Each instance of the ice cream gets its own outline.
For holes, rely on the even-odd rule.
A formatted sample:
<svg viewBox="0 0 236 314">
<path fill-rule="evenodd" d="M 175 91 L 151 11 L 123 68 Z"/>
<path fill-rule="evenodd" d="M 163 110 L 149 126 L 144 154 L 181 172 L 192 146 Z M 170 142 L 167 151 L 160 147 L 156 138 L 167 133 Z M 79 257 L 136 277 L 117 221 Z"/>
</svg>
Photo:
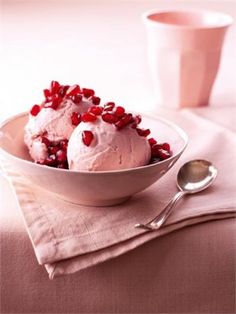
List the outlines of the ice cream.
<svg viewBox="0 0 236 314">
<path fill-rule="evenodd" d="M 140 127 L 141 120 L 141 116 L 126 112 L 124 108 L 120 106 L 116 106 L 114 102 L 109 102 L 100 107 L 100 98 L 95 96 L 95 92 L 91 89 L 82 89 L 77 85 L 70 86 L 66 85 L 62 85 L 53 80 L 49 89 L 44 90 L 45 100 L 39 105 L 35 105 L 31 108 L 28 121 L 25 127 L 24 141 L 28 148 L 32 159 L 37 163 L 48 166 L 67 169 L 77 171 L 101 171 L 118 170 L 138 167 L 169 158 L 171 154 L 169 143 L 159 143 L 153 138 L 148 138 L 151 130 Z"/>
<path fill-rule="evenodd" d="M 87 122 L 81 122 L 73 132 L 69 140 L 67 153 L 69 168 L 71 170 L 105 171 L 106 170 L 117 170 L 142 166 L 149 163 L 151 156 L 151 149 L 148 140 L 144 137 L 139 135 L 136 130 L 131 127 L 130 125 L 123 129 L 119 130 L 112 124 L 105 122 L 101 118 L 93 122 L 85 123 Z M 90 146 L 86 144 L 86 135 L 88 144 L 91 139 Z"/>
<path fill-rule="evenodd" d="M 45 99 L 41 105 L 34 105 L 31 110 L 28 122 L 25 127 L 25 131 L 24 140 L 34 161 L 42 164 L 58 166 L 60 164 L 66 168 L 66 146 L 71 134 L 76 126 L 79 122 L 78 115 L 87 111 L 94 103 L 99 104 L 100 98 L 94 96 L 94 91 L 89 89 L 83 89 L 82 91 L 78 85 L 71 86 L 65 86 L 61 85 L 57 82 L 53 81 L 50 89 L 44 91 Z M 61 149 L 63 150 L 65 157 L 61 162 L 57 163 L 57 155 L 61 153 Z"/>
</svg>

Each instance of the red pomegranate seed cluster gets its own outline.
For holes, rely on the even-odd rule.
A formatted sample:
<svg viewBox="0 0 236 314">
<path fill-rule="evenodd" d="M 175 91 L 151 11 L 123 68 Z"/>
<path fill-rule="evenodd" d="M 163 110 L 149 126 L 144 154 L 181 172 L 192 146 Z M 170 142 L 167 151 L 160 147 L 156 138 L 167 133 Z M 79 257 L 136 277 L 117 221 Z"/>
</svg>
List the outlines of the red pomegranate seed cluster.
<svg viewBox="0 0 236 314">
<path fill-rule="evenodd" d="M 148 140 L 151 147 L 151 159 L 150 163 L 154 163 L 159 161 L 167 159 L 172 156 L 172 151 L 171 153 L 170 145 L 167 143 L 157 143 L 157 141 L 153 138 L 151 138 Z"/>
<path fill-rule="evenodd" d="M 76 84 L 71 86 L 67 85 L 62 85 L 58 82 L 56 81 L 52 81 L 49 89 L 44 89 L 44 95 L 45 99 L 41 105 L 34 105 L 31 109 L 30 111 L 31 115 L 35 116 L 39 113 L 42 108 L 51 108 L 55 110 L 57 110 L 63 100 L 67 99 L 71 99 L 74 103 L 78 105 L 82 100 L 83 96 L 88 99 L 95 105 L 99 105 L 100 101 L 100 98 L 96 96 L 94 90 L 86 88 L 81 89 L 79 85 Z M 75 125 L 74 123 L 72 122 Z"/>
<path fill-rule="evenodd" d="M 114 125 L 118 132 L 128 126 L 136 130 L 138 135 L 147 138 L 150 134 L 150 130 L 138 127 L 142 120 L 140 115 L 135 115 L 126 112 L 124 108 L 120 106 L 116 106 L 114 102 L 107 102 L 104 106 L 100 106 L 101 99 L 95 95 L 94 90 L 86 88 L 81 89 L 79 85 L 76 84 L 71 86 L 67 85 L 62 85 L 56 81 L 52 81 L 49 89 L 44 89 L 44 95 L 45 99 L 41 105 L 36 104 L 31 108 L 30 113 L 33 116 L 37 116 L 42 108 L 50 108 L 57 110 L 63 100 L 67 99 L 71 99 L 75 104 L 79 105 L 84 97 L 88 99 L 93 105 L 89 108 L 87 112 L 80 114 L 74 111 L 71 116 L 71 121 L 72 125 L 76 126 L 83 122 L 90 122 L 92 123 L 100 119 L 107 123 Z M 46 136 L 42 136 L 42 141 L 47 147 L 48 156 L 42 163 L 42 164 L 54 167 L 68 169 L 67 156 L 67 148 L 68 140 L 64 140 L 57 143 L 50 142 Z M 148 139 L 151 149 L 151 159 L 150 163 L 154 163 L 171 157 L 172 154 L 169 143 L 158 143 L 153 137 Z M 82 133 L 82 140 L 85 146 L 90 146 L 94 138 L 94 134 L 88 130 L 84 130 Z"/>
<path fill-rule="evenodd" d="M 103 121 L 114 125 L 117 130 L 121 130 L 129 125 L 133 128 L 136 129 L 137 133 L 141 136 L 147 137 L 150 133 L 150 129 L 142 129 L 138 127 L 141 121 L 141 116 L 134 116 L 130 113 L 126 113 L 124 108 L 120 106 L 115 106 L 115 102 L 107 102 L 104 106 L 94 105 L 89 108 L 88 112 L 81 114 L 83 115 L 73 112 L 71 116 L 71 120 L 73 125 L 78 125 L 81 121 L 86 123 L 87 122 L 94 122 L 100 117 Z M 91 144 L 87 145 L 88 146 Z"/>
<path fill-rule="evenodd" d="M 71 118 L 72 124 L 77 125 L 81 122 L 95 122 L 99 117 L 105 122 L 114 125 L 118 131 L 121 130 L 129 125 L 136 130 L 139 136 L 146 137 L 150 135 L 150 129 L 142 129 L 138 127 L 142 120 L 140 115 L 135 116 L 130 113 L 126 113 L 124 108 L 120 106 L 115 106 L 115 102 L 109 102 L 102 106 L 94 105 L 89 108 L 88 112 L 81 115 L 73 111 Z M 150 163 L 152 163 L 167 159 L 172 155 L 169 143 L 159 143 L 153 138 L 148 139 L 151 149 L 151 159 Z M 94 137 L 93 133 L 87 130 L 82 132 L 82 142 L 89 147 Z"/>
<path fill-rule="evenodd" d="M 58 168 L 68 169 L 67 154 L 67 150 L 68 140 L 62 140 L 58 143 L 55 143 L 49 140 L 46 136 L 42 136 L 41 141 L 46 145 L 47 149 L 48 156 L 46 158 L 43 162 L 40 162 L 40 164 Z"/>
</svg>

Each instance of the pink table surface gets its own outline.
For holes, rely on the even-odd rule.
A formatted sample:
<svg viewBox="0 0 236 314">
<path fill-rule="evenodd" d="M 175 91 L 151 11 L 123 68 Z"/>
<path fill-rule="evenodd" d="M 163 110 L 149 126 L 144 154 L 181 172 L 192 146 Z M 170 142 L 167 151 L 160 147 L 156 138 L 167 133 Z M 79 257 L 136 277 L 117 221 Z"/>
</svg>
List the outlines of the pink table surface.
<svg viewBox="0 0 236 314">
<path fill-rule="evenodd" d="M 229 219 L 209 222 L 183 229 L 152 241 L 131 252 L 120 257 L 72 275 L 58 278 L 50 282 L 44 269 L 37 264 L 32 247 L 16 208 L 12 208 L 14 217 L 14 221 L 3 228 L 1 232 L 1 313 L 233 313 L 235 308 L 235 256 L 236 238 L 235 219 Z M 4 197 L 12 196 L 7 186 L 4 191 Z"/>
</svg>

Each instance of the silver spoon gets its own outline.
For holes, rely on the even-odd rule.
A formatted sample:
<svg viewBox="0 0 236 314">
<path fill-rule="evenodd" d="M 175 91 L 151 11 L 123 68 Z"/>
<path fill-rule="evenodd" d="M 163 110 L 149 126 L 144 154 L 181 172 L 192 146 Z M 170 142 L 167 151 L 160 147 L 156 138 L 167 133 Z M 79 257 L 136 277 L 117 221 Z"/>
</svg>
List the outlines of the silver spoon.
<svg viewBox="0 0 236 314">
<path fill-rule="evenodd" d="M 165 222 L 168 217 L 171 213 L 175 204 L 184 196 L 188 194 L 193 194 L 201 191 L 205 189 L 211 185 L 217 175 L 217 169 L 209 161 L 203 160 L 193 160 L 184 164 L 180 169 L 177 176 L 177 185 L 180 191 L 179 191 L 167 205 L 161 213 L 156 216 L 156 217 L 146 224 L 136 224 L 135 227 L 138 228 L 142 228 L 148 230 L 156 230 L 160 228 Z"/>
</svg>

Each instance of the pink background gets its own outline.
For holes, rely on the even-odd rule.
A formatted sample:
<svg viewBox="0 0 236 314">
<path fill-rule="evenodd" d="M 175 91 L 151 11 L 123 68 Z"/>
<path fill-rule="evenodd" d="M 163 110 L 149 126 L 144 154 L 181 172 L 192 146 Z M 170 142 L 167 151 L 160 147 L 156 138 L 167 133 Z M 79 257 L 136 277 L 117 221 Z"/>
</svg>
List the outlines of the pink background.
<svg viewBox="0 0 236 314">
<path fill-rule="evenodd" d="M 146 46 L 146 34 L 141 18 L 142 12 L 155 8 L 159 9 L 198 8 L 222 11 L 231 15 L 236 19 L 236 1 L 177 1 L 129 0 L 125 1 L 117 0 L 56 0 L 46 1 L 34 0 L 30 1 L 18 0 L 1 0 L 1 7 L 2 12 L 1 21 L 1 42 L 2 46 L 1 71 L 2 78 L 0 99 L 1 105 L 0 120 L 14 113 L 24 111 L 41 100 L 42 91 L 49 83 L 52 78 L 65 83 L 75 83 L 94 88 L 104 101 L 112 100 L 136 110 L 149 111 L 155 108 L 151 79 L 147 63 Z M 236 66 L 236 29 L 235 24 L 227 34 L 223 54 L 222 62 L 217 80 L 213 90 L 212 99 L 212 105 L 229 105 L 236 102 L 236 94 L 234 90 L 236 78 L 235 70 Z"/>
</svg>

